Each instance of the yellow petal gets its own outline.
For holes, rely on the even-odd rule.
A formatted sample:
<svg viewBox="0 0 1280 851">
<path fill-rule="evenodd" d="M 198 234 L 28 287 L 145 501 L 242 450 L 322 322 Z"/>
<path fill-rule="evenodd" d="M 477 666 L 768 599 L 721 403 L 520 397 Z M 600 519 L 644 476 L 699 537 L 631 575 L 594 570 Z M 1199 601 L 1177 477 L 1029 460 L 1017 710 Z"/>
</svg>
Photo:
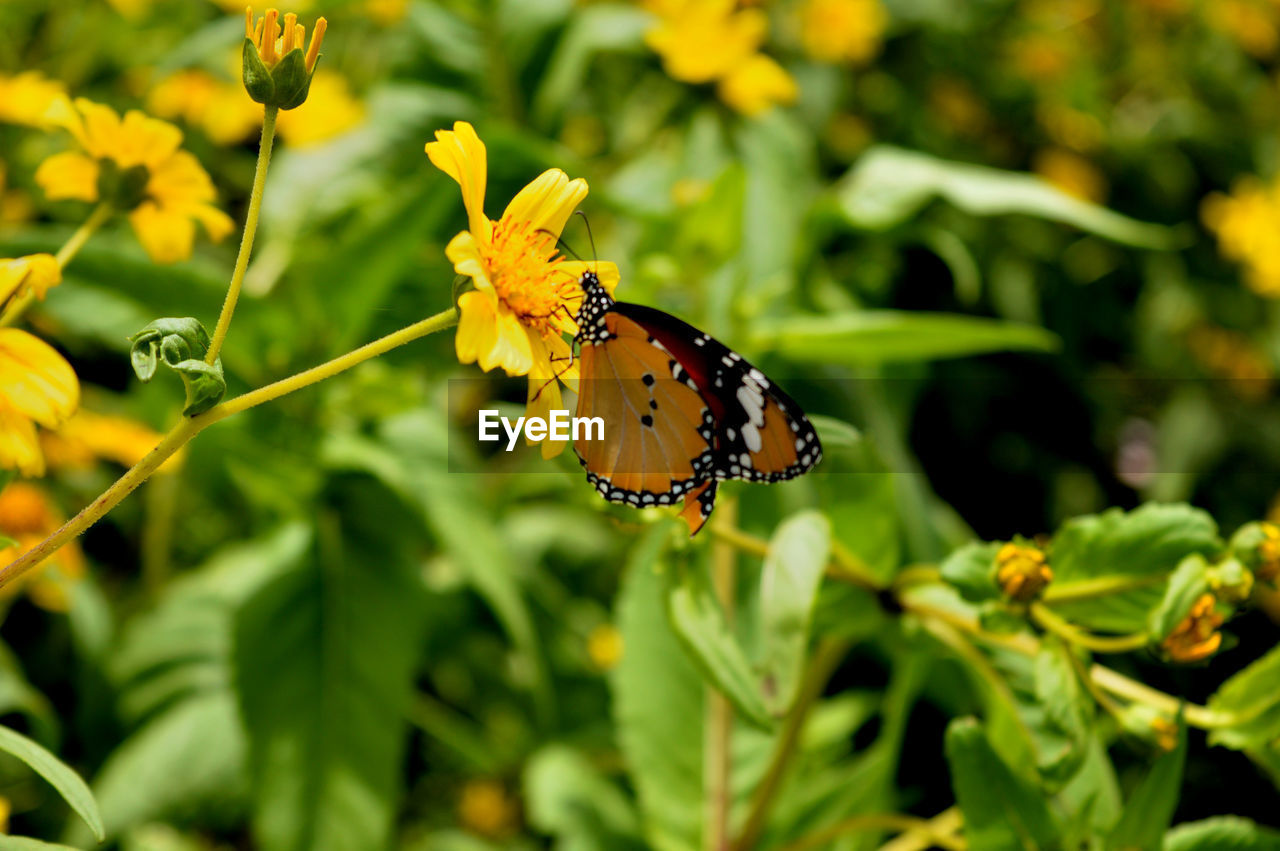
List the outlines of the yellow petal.
<svg viewBox="0 0 1280 851">
<path fill-rule="evenodd" d="M 601 284 L 608 294 L 612 296 L 620 280 L 620 273 L 615 263 L 606 261 L 595 261 L 563 260 L 558 264 L 558 268 L 576 279 L 580 279 L 583 273 L 590 271 L 595 272 Z"/>
<path fill-rule="evenodd" d="M 0 305 L 4 305 L 11 299 L 21 295 L 29 290 L 34 292 L 36 298 L 43 299 L 47 290 L 61 281 L 61 271 L 54 257 L 48 254 L 37 254 L 14 259 L 0 260 Z"/>
<path fill-rule="evenodd" d="M 796 83 L 789 73 L 768 56 L 756 54 L 736 68 L 719 82 L 718 91 L 720 98 L 733 109 L 747 116 L 757 115 L 777 104 L 786 104 L 794 102 L 798 93 Z"/>
<path fill-rule="evenodd" d="M 186 151 L 176 151 L 167 157 L 162 163 L 149 169 L 149 177 L 145 194 L 165 206 L 176 206 L 210 202 L 216 199 L 216 192 L 209 176 L 194 155 Z"/>
<path fill-rule="evenodd" d="M 112 108 L 91 101 L 85 98 L 76 98 L 75 106 L 83 120 L 83 138 L 82 143 L 88 153 L 95 158 L 108 158 L 117 159 L 121 137 L 119 116 Z"/>
<path fill-rule="evenodd" d="M 224 212 L 209 204 L 200 204 L 193 207 L 188 211 L 194 219 L 200 222 L 214 242 L 220 241 L 234 230 L 234 221 Z"/>
<path fill-rule="evenodd" d="M 526 417 L 538 417 L 549 423 L 551 410 L 563 410 L 563 404 L 558 383 L 554 377 L 545 378 L 537 377 L 531 372 L 529 379 Z M 541 458 L 548 459 L 556 457 L 563 452 L 569 440 L 555 440 L 548 436 L 540 442 Z M 541 345 L 541 339 L 534 337 L 533 342 L 536 357 L 536 351 Z M 536 442 L 526 437 L 526 443 L 531 444 Z"/>
<path fill-rule="evenodd" d="M 116 157 L 121 167 L 126 168 L 141 164 L 154 169 L 174 155 L 181 143 L 183 134 L 177 127 L 167 122 L 150 117 L 138 110 L 131 110 L 125 116 L 121 124 Z"/>
<path fill-rule="evenodd" d="M 503 215 L 503 219 L 530 223 L 533 230 L 547 231 L 558 239 L 569 217 L 588 192 L 587 182 L 580 178 L 571 181 L 561 169 L 549 169 L 521 190 L 511 201 Z"/>
<path fill-rule="evenodd" d="M 460 121 L 455 123 L 452 131 L 436 130 L 436 141 L 427 143 L 426 150 L 431 162 L 455 180 L 460 186 L 471 232 L 480 240 L 487 243 L 492 239 L 492 226 L 484 211 L 484 204 L 487 176 L 487 151 L 471 124 Z"/>
<path fill-rule="evenodd" d="M 54 427 L 71 415 L 79 404 L 79 384 L 73 369 L 60 354 L 49 345 L 23 330 L 11 328 L 0 328 L 0 407 L 16 412 L 49 427 Z"/>
<path fill-rule="evenodd" d="M 195 227 L 192 219 L 178 212 L 162 208 L 149 201 L 142 204 L 129 214 L 129 219 L 140 242 L 151 258 L 158 263 L 173 263 L 189 258 L 194 245 Z"/>
<path fill-rule="evenodd" d="M 457 274 L 470 276 L 478 289 L 492 289 L 484 262 L 473 234 L 469 231 L 462 231 L 454 237 L 446 247 L 446 256 L 453 264 Z"/>
<path fill-rule="evenodd" d="M 95 201 L 99 198 L 97 184 L 99 173 L 99 166 L 95 160 L 78 152 L 65 152 L 48 157 L 37 169 L 35 179 L 51 200 L 73 199 L 87 201 Z"/>
<path fill-rule="evenodd" d="M 457 355 L 461 363 L 477 362 L 486 372 L 500 365 L 510 376 L 527 374 L 532 365 L 532 355 L 528 334 L 509 310 L 499 305 L 491 291 L 471 291 L 459 298 L 460 319 L 455 341 Z"/>
<path fill-rule="evenodd" d="M 44 474 L 44 464 L 37 440 L 35 426 L 32 421 L 20 413 L 0 403 L 0 469 L 16 470 L 22 475 L 28 477 L 37 477 Z"/>
</svg>

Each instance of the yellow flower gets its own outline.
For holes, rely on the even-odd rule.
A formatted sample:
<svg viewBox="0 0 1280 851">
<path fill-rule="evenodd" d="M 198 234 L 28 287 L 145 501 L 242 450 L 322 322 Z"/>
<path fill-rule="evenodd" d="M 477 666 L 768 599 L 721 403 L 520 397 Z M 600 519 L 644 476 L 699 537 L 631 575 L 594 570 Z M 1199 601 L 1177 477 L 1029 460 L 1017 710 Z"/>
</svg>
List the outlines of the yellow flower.
<svg viewBox="0 0 1280 851">
<path fill-rule="evenodd" d="M 1107 181 L 1101 171 L 1088 160 L 1070 151 L 1059 148 L 1051 148 L 1036 153 L 1033 162 L 1033 170 L 1048 182 L 1070 195 L 1093 203 L 1103 203 L 1107 193 Z"/>
<path fill-rule="evenodd" d="M 389 26 L 400 22 L 406 17 L 408 10 L 408 0 L 365 0 L 362 7 L 364 14 L 380 26 Z"/>
<path fill-rule="evenodd" d="M 126 213 L 140 242 L 155 262 L 174 262 L 191 256 L 197 220 L 215 241 L 232 231 L 232 219 L 211 204 L 217 197 L 210 178 L 191 153 L 178 149 L 183 135 L 175 126 L 132 110 L 121 119 L 112 108 L 81 98 L 61 110 L 55 119 L 73 135 L 82 150 L 52 155 L 37 168 L 36 179 L 50 199 L 104 200 Z"/>
<path fill-rule="evenodd" d="M 846 62 L 862 64 L 874 57 L 879 50 L 883 34 L 888 21 L 885 11 L 878 0 L 805 0 L 799 11 L 801 42 L 806 52 L 814 59 L 826 62 Z"/>
<path fill-rule="evenodd" d="M 1009 597 L 1019 602 L 1028 602 L 1037 597 L 1046 586 L 1053 580 L 1053 573 L 1046 560 L 1045 553 L 1034 547 L 1007 543 L 998 552 L 996 558 L 997 570 L 996 579 L 1002 590 Z"/>
<path fill-rule="evenodd" d="M 759 9 L 736 10 L 734 0 L 686 0 L 679 2 L 648 3 L 650 9 L 660 15 L 657 25 L 646 34 L 646 42 L 661 58 L 665 72 L 674 79 L 690 83 L 706 83 L 719 79 L 732 71 L 753 55 L 764 41 L 768 27 L 767 16 Z"/>
<path fill-rule="evenodd" d="M 1223 617 L 1215 611 L 1216 601 L 1214 595 L 1206 593 L 1198 598 L 1187 615 L 1161 643 L 1171 660 L 1182 662 L 1193 662 L 1202 660 L 1216 652 L 1222 641 L 1222 634 L 1216 630 L 1223 624 Z"/>
<path fill-rule="evenodd" d="M 717 91 L 722 101 L 738 112 L 748 116 L 757 115 L 777 104 L 789 104 L 794 102 L 798 93 L 796 83 L 789 73 L 765 54 L 755 54 L 720 80 Z"/>
<path fill-rule="evenodd" d="M 1106 131 L 1102 123 L 1096 116 L 1068 106 L 1051 104 L 1037 107 L 1037 119 L 1048 135 L 1055 143 L 1082 153 L 1090 152 L 1100 147 L 1106 135 Z"/>
<path fill-rule="evenodd" d="M 48 289 L 61 282 L 61 271 L 55 258 L 48 254 L 36 254 L 13 259 L 0 259 L 0 318 L 11 303 L 31 292 L 38 299 L 43 299 Z"/>
<path fill-rule="evenodd" d="M 608 671 L 614 668 L 621 661 L 624 650 L 624 645 L 621 633 L 612 624 L 602 624 L 593 629 L 587 637 L 587 650 L 589 658 L 599 671 Z"/>
<path fill-rule="evenodd" d="M 491 838 L 501 838 L 509 836 L 516 828 L 518 816 L 517 806 L 502 784 L 494 780 L 469 780 L 463 787 L 458 804 L 458 817 L 463 826 L 472 832 Z"/>
<path fill-rule="evenodd" d="M 1150 728 L 1154 736 L 1157 746 L 1166 752 L 1171 751 L 1177 746 L 1179 729 L 1175 721 L 1163 715 L 1157 715 L 1151 719 Z"/>
<path fill-rule="evenodd" d="M 85 469 L 99 460 L 110 461 L 129 468 L 143 459 L 161 440 L 160 434 L 144 424 L 132 419 L 95 413 L 81 408 L 57 430 L 44 432 L 40 436 L 40 443 L 47 465 L 53 469 Z M 171 457 L 157 470 L 161 473 L 175 472 L 181 465 L 185 450 L 181 450 Z"/>
<path fill-rule="evenodd" d="M 16 546 L 0 549 L 0 564 L 7 564 L 38 544 L 62 524 L 63 519 L 40 486 L 25 482 L 12 482 L 0 492 L 0 533 L 16 541 Z M 26 576 L 17 583 L 6 587 L 0 595 L 9 595 L 24 587 L 33 604 L 50 611 L 66 612 L 69 607 L 70 586 L 85 575 L 86 568 L 83 556 L 77 545 L 72 542 L 63 547 L 33 573 Z"/>
<path fill-rule="evenodd" d="M 147 107 L 150 112 L 163 118 L 180 118 L 189 124 L 201 128 L 211 141 L 221 145 L 238 143 L 261 128 L 263 108 L 246 97 L 240 83 L 221 79 L 201 69 L 186 69 L 174 73 L 161 81 L 148 94 Z"/>
<path fill-rule="evenodd" d="M 365 113 L 363 104 L 352 95 L 346 79 L 337 72 L 322 70 L 314 74 L 306 102 L 296 109 L 281 113 L 278 118 L 277 129 L 281 137 L 292 146 L 299 147 L 321 143 L 348 131 L 362 121 Z"/>
<path fill-rule="evenodd" d="M 470 228 L 456 235 L 445 250 L 457 273 L 472 278 L 475 288 L 459 298 L 461 316 L 454 346 L 461 363 L 477 362 L 486 371 L 500 366 L 510 375 L 529 375 L 528 415 L 546 417 L 548 411 L 562 407 L 557 375 L 568 381 L 576 379 L 576 368 L 571 366 L 571 350 L 563 335 L 576 333 L 576 317 L 583 295 L 578 279 L 586 270 L 594 270 L 609 293 L 618 283 L 618 270 L 613 263 L 565 260 L 556 253 L 556 242 L 571 213 L 589 192 L 585 179 L 570 180 L 561 169 L 549 169 L 514 196 L 500 219 L 492 222 L 484 212 L 488 152 L 469 123 L 456 122 L 452 131 L 436 131 L 436 140 L 425 145 L 431 161 L 460 185 Z M 542 442 L 543 457 L 552 457 L 562 451 L 565 443 L 548 440 Z"/>
<path fill-rule="evenodd" d="M 1266 59 L 1273 55 L 1280 42 L 1279 16 L 1280 7 L 1268 0 L 1218 0 L 1207 7 L 1210 11 L 1209 19 L 1216 27 L 1233 38 L 1243 50 L 1260 59 Z"/>
<path fill-rule="evenodd" d="M 1221 254 L 1228 259 L 1243 265 L 1245 284 L 1259 295 L 1272 298 L 1280 297 L 1280 253 L 1274 249 L 1280 238 L 1280 179 L 1265 185 L 1255 177 L 1246 177 L 1235 182 L 1229 195 L 1215 193 L 1206 198 L 1202 205 L 1201 212 L 1204 223 L 1217 237 Z"/>
<path fill-rule="evenodd" d="M 25 331 L 13 328 L 0 328 L 0 469 L 15 469 L 25 476 L 40 476 L 45 469 L 36 434 L 36 423 L 50 429 L 58 426 L 76 410 L 79 402 L 79 384 L 73 369 L 52 347 Z"/>
<path fill-rule="evenodd" d="M 28 193 L 21 189 L 7 189 L 7 170 L 4 163 L 0 160 L 0 225 L 20 224 L 31 220 L 34 216 L 34 206 Z"/>
<path fill-rule="evenodd" d="M 1247 399 L 1260 399 L 1268 396 L 1274 374 L 1270 363 L 1263 352 L 1246 337 L 1236 332 L 1206 324 L 1192 327 L 1187 335 L 1188 348 L 1195 359 L 1211 372 L 1231 382 L 1230 387 L 1237 395 Z"/>
<path fill-rule="evenodd" d="M 961 80 L 949 78 L 935 78 L 930 85 L 928 97 L 931 111 L 943 126 L 960 136 L 978 136 L 985 132 L 991 123 L 991 116 L 984 104 L 969 85 Z"/>
<path fill-rule="evenodd" d="M 46 114 L 57 101 L 65 98 L 65 86 L 60 82 L 48 79 L 38 71 L 28 71 L 9 77 L 0 76 L 0 122 L 19 124 L 37 127 L 45 127 L 49 124 Z"/>
</svg>

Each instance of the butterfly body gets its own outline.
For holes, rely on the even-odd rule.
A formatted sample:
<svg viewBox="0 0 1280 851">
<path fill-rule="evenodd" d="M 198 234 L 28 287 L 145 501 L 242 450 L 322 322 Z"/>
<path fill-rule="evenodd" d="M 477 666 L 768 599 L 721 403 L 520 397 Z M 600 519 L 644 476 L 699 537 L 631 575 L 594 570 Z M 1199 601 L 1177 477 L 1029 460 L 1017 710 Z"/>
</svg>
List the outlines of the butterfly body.
<svg viewBox="0 0 1280 851">
<path fill-rule="evenodd" d="M 592 485 L 605 499 L 638 507 L 685 502 L 682 514 L 695 534 L 712 512 L 718 481 L 730 479 L 775 483 L 811 470 L 822 459 L 818 436 L 797 404 L 758 369 L 713 338 L 667 313 L 641 305 L 613 301 L 590 271 L 582 276 L 584 297 L 577 316 L 581 382 L 577 415 L 601 417 L 605 420 L 605 441 L 576 441 L 574 447 Z"/>
</svg>

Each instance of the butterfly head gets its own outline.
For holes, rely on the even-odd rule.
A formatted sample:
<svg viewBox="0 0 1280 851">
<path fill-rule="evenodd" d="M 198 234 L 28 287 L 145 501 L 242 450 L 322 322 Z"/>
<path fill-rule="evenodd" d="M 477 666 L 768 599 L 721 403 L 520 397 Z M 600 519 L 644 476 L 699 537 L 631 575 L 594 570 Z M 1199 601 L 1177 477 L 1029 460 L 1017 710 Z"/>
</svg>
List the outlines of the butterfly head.
<svg viewBox="0 0 1280 851">
<path fill-rule="evenodd" d="M 576 318 L 579 329 L 577 336 L 578 342 L 600 342 L 608 337 L 605 325 L 605 317 L 614 302 L 601 283 L 596 272 L 589 270 L 583 272 L 579 278 L 579 284 L 582 289 L 584 296 Z"/>
</svg>

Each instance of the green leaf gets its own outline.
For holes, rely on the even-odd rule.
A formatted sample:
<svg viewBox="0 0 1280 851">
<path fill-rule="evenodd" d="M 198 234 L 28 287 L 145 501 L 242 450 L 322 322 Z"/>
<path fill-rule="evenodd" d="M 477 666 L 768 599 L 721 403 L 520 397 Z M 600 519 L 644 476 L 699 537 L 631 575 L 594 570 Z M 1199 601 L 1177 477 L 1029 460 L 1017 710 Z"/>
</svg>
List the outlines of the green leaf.
<svg viewBox="0 0 1280 851">
<path fill-rule="evenodd" d="M 973 718 L 962 718 L 951 722 L 946 731 L 945 748 L 955 794 L 965 822 L 964 833 L 971 851 L 1013 851 L 1055 847 L 1057 830 L 1042 793 L 1013 772 L 993 750 L 981 726 Z"/>
<path fill-rule="evenodd" d="M 1280 832 L 1259 826 L 1251 820 L 1235 816 L 1219 816 L 1200 821 L 1183 823 L 1169 830 L 1164 836 L 1160 851 L 1280 851 Z"/>
<path fill-rule="evenodd" d="M 637 52 L 643 49 L 645 32 L 652 26 L 653 18 L 643 10 L 624 4 L 600 4 L 582 8 L 573 15 L 551 58 L 534 98 L 532 112 L 538 122 L 544 125 L 554 120 L 571 98 L 583 91 L 582 85 L 592 59 L 598 53 L 610 51 L 626 51 Z"/>
<path fill-rule="evenodd" d="M 1280 690 L 1275 686 L 1280 680 L 1280 646 L 1277 646 L 1226 681 L 1208 701 L 1208 709 L 1233 717 L 1232 723 L 1224 726 L 1215 726 L 1209 733 L 1209 742 L 1237 749 L 1262 747 L 1280 736 Z"/>
<path fill-rule="evenodd" d="M 704 568 L 694 567 L 686 571 L 678 583 L 673 583 L 667 595 L 667 609 L 671 627 L 708 681 L 730 700 L 746 720 L 762 729 L 770 729 L 773 725 L 757 679 L 741 647 L 726 621 L 722 610 L 711 589 Z"/>
<path fill-rule="evenodd" d="M 6 727 L 0 727 L 0 749 L 12 755 L 25 763 L 57 790 L 62 797 L 90 828 L 100 843 L 106 837 L 103 821 L 94 797 L 86 783 L 73 770 L 44 748 L 32 740 Z"/>
<path fill-rule="evenodd" d="M 558 851 L 606 851 L 610 849 L 641 849 L 637 816 L 629 800 L 619 787 L 605 778 L 585 755 L 562 745 L 550 745 L 535 753 L 527 763 L 523 778 L 526 812 L 530 825 L 539 831 L 556 837 Z"/>
<path fill-rule="evenodd" d="M 1127 513 L 1117 507 L 1100 514 L 1079 517 L 1066 522 L 1055 534 L 1048 559 L 1056 577 L 1043 597 L 1063 617 L 1084 628 L 1121 633 L 1139 632 L 1147 628 L 1150 612 L 1160 604 L 1168 577 L 1185 557 L 1196 552 L 1211 558 L 1223 548 L 1214 520 L 1207 513 L 1181 503 L 1169 504 L 1149 503 Z M 1099 582 L 1122 582 L 1135 586 L 1073 602 L 1053 603 L 1054 597 Z"/>
<path fill-rule="evenodd" d="M 994 579 L 994 567 L 996 555 L 1001 546 L 1000 542 L 975 542 L 966 545 L 948 555 L 940 567 L 941 577 L 954 587 L 967 601 L 978 602 L 1000 598 L 1000 590 Z"/>
<path fill-rule="evenodd" d="M 869 149 L 835 188 L 838 207 L 851 225 L 868 230 L 888 230 L 916 216 L 932 199 L 939 198 L 974 216 L 1022 214 L 1064 223 L 1127 245 L 1165 250 L 1181 242 L 1177 233 L 1169 228 L 1141 222 L 1069 195 L 1036 176 L 940 159 L 929 155 L 888 146 L 876 146 Z"/>
<path fill-rule="evenodd" d="M 1148 631 L 1154 640 L 1163 640 L 1187 616 L 1196 600 L 1209 590 L 1207 573 L 1210 566 L 1202 555 L 1195 553 L 1183 559 L 1171 575 L 1160 604 L 1150 615 Z"/>
<path fill-rule="evenodd" d="M 1046 638 L 1035 661 L 1035 695 L 1037 704 L 1043 709 L 1046 729 L 1056 734 L 1057 749 L 1042 747 L 1039 754 L 1039 766 L 1042 776 L 1056 784 L 1067 781 L 1083 764 L 1092 735 L 1094 715 L 1094 700 L 1081 683 L 1075 666 L 1068 655 L 1073 650 L 1059 639 Z M 1042 736 L 1041 744 L 1048 744 Z"/>
<path fill-rule="evenodd" d="M 809 415 L 810 422 L 818 433 L 824 450 L 839 449 L 853 449 L 859 447 L 863 444 L 863 436 L 860 430 L 845 421 L 832 417 L 821 415 Z"/>
<path fill-rule="evenodd" d="M 1178 743 L 1174 749 L 1161 756 L 1127 799 L 1119 822 L 1107 841 L 1107 848 L 1119 851 L 1160 847 L 1163 835 L 1170 825 L 1178 802 L 1186 759 L 1187 747 L 1186 728 L 1180 724 Z"/>
<path fill-rule="evenodd" d="M 868 310 L 815 316 L 799 316 L 761 323 L 751 338 L 752 347 L 771 349 L 790 359 L 828 364 L 869 365 L 897 362 L 927 361 L 1006 351 L 1056 351 L 1060 344 L 1055 334 L 1040 327 L 990 319 L 951 314 L 884 310 Z"/>
<path fill-rule="evenodd" d="M 805 511 L 792 516 L 779 525 L 770 541 L 761 576 L 760 595 L 760 631 L 763 646 L 762 679 L 766 705 L 775 716 L 785 715 L 792 704 L 803 672 L 815 602 L 831 549 L 831 523 L 817 511 Z"/>
<path fill-rule="evenodd" d="M 202 324 L 193 317 L 157 319 L 129 339 L 131 343 L 130 360 L 135 373 L 142 382 L 147 383 L 153 378 L 160 361 L 180 375 L 186 391 L 186 405 L 183 411 L 184 416 L 193 417 L 210 409 L 225 395 L 226 386 L 220 357 L 209 365 L 203 360 L 210 347 L 210 339 Z"/>
<path fill-rule="evenodd" d="M 388 844 L 396 810 L 408 716 L 426 611 L 425 592 L 416 575 L 416 564 L 394 521 L 403 511 L 383 486 L 367 476 L 346 476 L 333 484 L 320 511 L 317 539 L 307 558 L 259 590 L 237 613 L 234 650 L 235 684 L 250 744 L 250 772 L 254 795 L 253 829 L 258 846 L 266 851 L 360 851 Z"/>
<path fill-rule="evenodd" d="M 0 851 L 79 851 L 79 849 L 66 845 L 50 843 L 27 837 L 0 835 Z"/>
</svg>

